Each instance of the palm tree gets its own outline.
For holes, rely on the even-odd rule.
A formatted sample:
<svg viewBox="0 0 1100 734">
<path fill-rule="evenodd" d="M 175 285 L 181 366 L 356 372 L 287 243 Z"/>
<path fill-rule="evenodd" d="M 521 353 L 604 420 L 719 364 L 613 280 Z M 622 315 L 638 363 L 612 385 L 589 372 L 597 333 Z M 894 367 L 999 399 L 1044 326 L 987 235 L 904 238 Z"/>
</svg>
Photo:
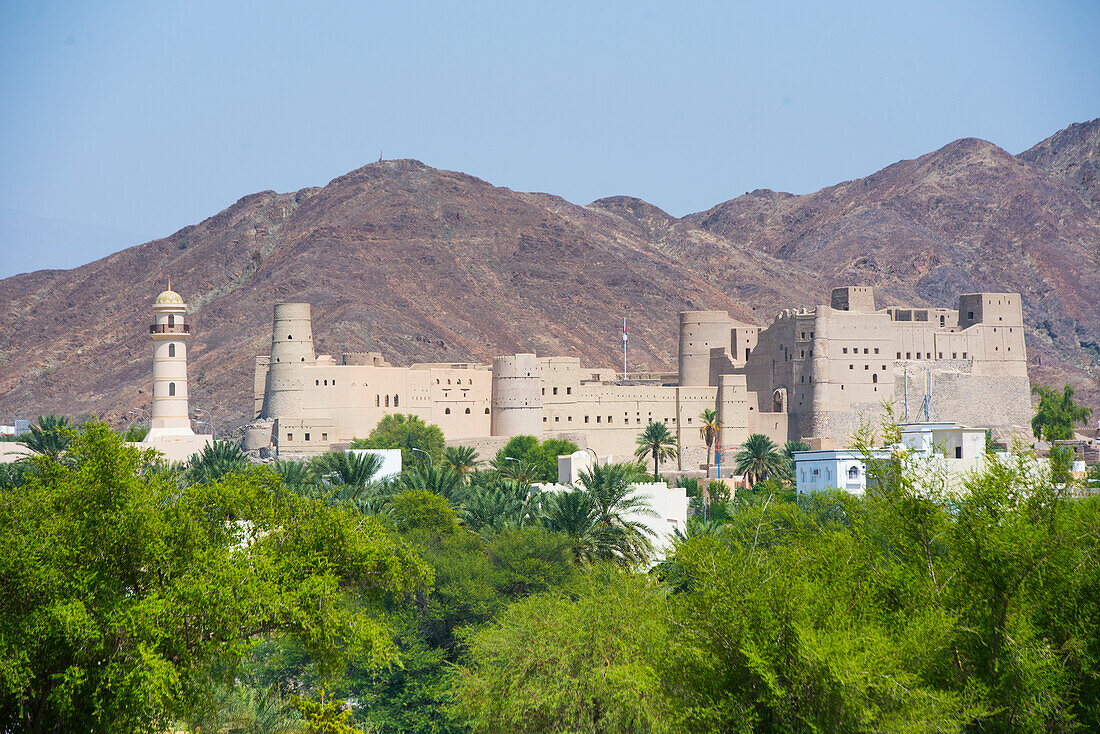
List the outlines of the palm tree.
<svg viewBox="0 0 1100 734">
<path fill-rule="evenodd" d="M 464 482 L 468 481 L 468 475 L 475 470 L 481 462 L 478 453 L 473 447 L 463 446 L 445 447 L 442 460 L 443 465 L 449 467 L 458 473 Z"/>
<path fill-rule="evenodd" d="M 396 489 L 400 491 L 415 490 L 425 490 L 444 497 L 453 503 L 459 503 L 465 494 L 462 478 L 459 473 L 447 466 L 434 467 L 428 466 L 409 469 L 402 473 L 398 480 Z"/>
<path fill-rule="evenodd" d="M 680 456 L 676 441 L 665 424 L 651 421 L 637 439 L 637 449 L 634 456 L 642 461 L 651 456 L 654 462 L 654 482 L 659 481 L 659 466 L 661 461 L 672 459 Z"/>
<path fill-rule="evenodd" d="M 464 498 L 458 514 L 473 532 L 491 531 L 495 532 L 529 525 L 536 518 L 536 511 L 542 499 L 540 491 L 528 485 L 499 478 L 493 481 L 471 487 Z"/>
<path fill-rule="evenodd" d="M 782 452 L 784 460 L 784 467 L 783 476 L 784 480 L 791 484 L 795 483 L 795 461 L 794 452 L 811 450 L 809 444 L 802 441 L 787 441 L 784 446 Z"/>
<path fill-rule="evenodd" d="M 717 441 L 721 427 L 721 421 L 719 420 L 717 411 L 712 409 L 705 409 L 700 416 L 702 423 L 700 427 L 700 435 L 707 447 L 707 464 L 708 470 L 711 463 L 711 448 Z"/>
<path fill-rule="evenodd" d="M 30 433 L 24 435 L 17 440 L 35 453 L 57 460 L 71 445 L 73 438 L 73 425 L 67 416 L 48 415 L 39 417 L 36 424 L 30 427 Z"/>
<path fill-rule="evenodd" d="M 750 478 L 750 484 L 754 484 L 765 479 L 782 475 L 784 466 L 784 459 L 771 439 L 762 434 L 751 434 L 742 445 L 740 451 L 735 455 L 736 472 Z"/>
<path fill-rule="evenodd" d="M 566 535 L 570 540 L 574 560 L 579 563 L 589 563 L 610 556 L 609 542 L 612 538 L 605 528 L 598 522 L 595 505 L 590 494 L 581 489 L 574 489 L 569 491 L 552 493 L 546 496 L 541 510 L 541 522 L 546 529 Z"/>
<path fill-rule="evenodd" d="M 299 494 L 312 494 L 318 487 L 320 483 L 320 476 L 317 467 L 314 463 L 305 461 L 289 461 L 279 460 L 274 463 L 273 468 L 287 486 Z"/>
<path fill-rule="evenodd" d="M 206 445 L 201 452 L 192 456 L 185 466 L 184 475 L 187 480 L 194 484 L 209 484 L 217 481 L 231 473 L 244 470 L 250 463 L 241 448 L 238 444 L 225 441 L 215 441 Z"/>
<path fill-rule="evenodd" d="M 530 484 L 539 479 L 543 470 L 535 463 L 522 459 L 516 459 L 505 457 L 498 462 L 493 463 L 500 476 L 524 484 Z"/>
<path fill-rule="evenodd" d="M 370 484 L 381 468 L 382 458 L 374 453 L 330 452 L 315 458 L 315 470 L 328 482 L 350 491 L 348 499 L 355 500 Z"/>
<path fill-rule="evenodd" d="M 591 498 L 597 522 L 605 528 L 614 531 L 616 543 L 615 552 L 626 562 L 635 563 L 645 561 L 653 550 L 649 537 L 654 534 L 644 523 L 627 517 L 633 515 L 657 516 L 645 498 L 637 494 L 635 486 L 647 477 L 636 465 L 618 463 L 592 466 L 589 471 L 582 471 L 579 476 L 580 482 Z"/>
</svg>

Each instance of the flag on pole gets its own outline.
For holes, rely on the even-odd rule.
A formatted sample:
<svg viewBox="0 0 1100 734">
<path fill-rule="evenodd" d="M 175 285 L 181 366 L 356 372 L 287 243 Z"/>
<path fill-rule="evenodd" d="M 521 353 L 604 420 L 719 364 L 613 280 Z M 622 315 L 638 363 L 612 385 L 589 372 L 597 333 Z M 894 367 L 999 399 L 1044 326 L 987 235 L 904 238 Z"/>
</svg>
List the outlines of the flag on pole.
<svg viewBox="0 0 1100 734">
<path fill-rule="evenodd" d="M 627 326 L 626 320 L 624 317 L 622 340 L 624 343 L 628 341 Z"/>
</svg>

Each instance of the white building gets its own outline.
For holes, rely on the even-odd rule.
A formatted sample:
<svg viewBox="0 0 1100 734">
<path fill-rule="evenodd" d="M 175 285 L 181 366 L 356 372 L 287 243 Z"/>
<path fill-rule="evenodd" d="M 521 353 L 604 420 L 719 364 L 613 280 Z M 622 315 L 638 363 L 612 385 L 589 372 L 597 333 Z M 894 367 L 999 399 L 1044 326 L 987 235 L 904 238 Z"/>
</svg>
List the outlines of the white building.
<svg viewBox="0 0 1100 734">
<path fill-rule="evenodd" d="M 872 452 L 875 458 L 887 458 L 900 453 L 910 464 L 910 469 L 919 473 L 926 482 L 941 481 L 945 489 L 956 490 L 961 489 L 961 481 L 967 473 L 981 468 L 982 458 L 985 454 L 985 429 L 964 427 L 953 423 L 914 423 L 901 426 L 901 442 L 891 448 L 876 449 Z M 863 455 L 856 451 L 832 449 L 794 452 L 796 492 L 803 493 L 833 489 L 841 489 L 858 495 L 866 492 L 866 468 Z"/>
</svg>

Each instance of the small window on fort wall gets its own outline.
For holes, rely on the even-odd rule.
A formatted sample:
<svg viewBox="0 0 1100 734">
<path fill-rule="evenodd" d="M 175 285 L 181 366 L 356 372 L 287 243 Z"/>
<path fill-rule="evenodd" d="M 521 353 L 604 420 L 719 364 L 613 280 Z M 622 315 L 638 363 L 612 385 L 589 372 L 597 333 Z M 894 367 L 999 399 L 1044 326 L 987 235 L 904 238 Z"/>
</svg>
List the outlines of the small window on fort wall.
<svg viewBox="0 0 1100 734">
<path fill-rule="evenodd" d="M 567 387 L 567 391 L 566 395 L 571 394 L 571 387 Z"/>
<path fill-rule="evenodd" d="M 322 439 L 320 440 L 327 442 L 328 440 L 328 434 L 323 432 L 322 435 Z"/>
<path fill-rule="evenodd" d="M 315 380 L 315 386 L 319 386 L 320 385 L 320 381 L 319 380 Z"/>
<path fill-rule="evenodd" d="M 879 354 L 879 348 L 874 348 L 874 354 Z"/>
<path fill-rule="evenodd" d="M 969 311 L 968 314 L 967 318 L 971 321 L 974 317 L 974 313 L 973 311 Z"/>
<path fill-rule="evenodd" d="M 868 370 L 869 370 L 869 365 L 866 364 L 864 365 L 865 371 Z"/>
<path fill-rule="evenodd" d="M 962 358 L 965 359 L 967 358 L 967 352 L 964 351 L 962 354 Z"/>
<path fill-rule="evenodd" d="M 601 423 L 602 421 L 602 417 L 600 416 L 596 416 L 596 423 Z"/>
<path fill-rule="evenodd" d="M 544 386 L 541 390 L 541 394 L 544 395 L 545 395 L 545 388 Z"/>
<path fill-rule="evenodd" d="M 468 415 L 471 414 L 471 410 L 470 408 L 466 408 L 464 413 Z"/>
<path fill-rule="evenodd" d="M 610 423 L 612 422 L 612 416 L 608 416 L 607 418 L 607 422 Z"/>
<path fill-rule="evenodd" d="M 448 415 L 451 413 L 451 409 L 449 407 L 445 409 L 445 414 Z"/>
<path fill-rule="evenodd" d="M 848 349 L 849 348 L 845 347 L 842 350 L 843 355 L 848 353 Z"/>
<path fill-rule="evenodd" d="M 169 390 L 168 392 L 169 396 L 174 396 L 176 393 L 176 387 L 174 382 L 170 383 L 169 384 Z"/>
<path fill-rule="evenodd" d="M 957 352 L 953 352 L 952 355 L 952 359 L 957 359 Z"/>
<path fill-rule="evenodd" d="M 906 359 L 911 359 L 911 352 L 906 352 Z"/>
<path fill-rule="evenodd" d="M 901 359 L 901 352 L 897 352 L 897 356 L 896 357 L 897 359 Z"/>
<path fill-rule="evenodd" d="M 932 356 L 930 352 L 926 353 L 926 359 L 931 359 Z"/>
<path fill-rule="evenodd" d="M 560 422 L 560 416 L 555 416 L 555 422 Z"/>
<path fill-rule="evenodd" d="M 399 397 L 398 395 L 394 395 L 393 401 L 394 407 L 398 407 L 399 405 Z"/>
<path fill-rule="evenodd" d="M 552 390 L 552 394 L 557 395 L 558 393 L 558 389 L 557 387 L 553 387 Z"/>
<path fill-rule="evenodd" d="M 389 407 L 390 403 L 390 398 L 388 394 L 384 399 L 384 405 L 385 407 Z"/>
<path fill-rule="evenodd" d="M 940 319 L 940 325 L 941 327 L 945 326 L 945 316 L 941 315 L 939 321 Z"/>
<path fill-rule="evenodd" d="M 377 395 L 376 393 L 376 407 L 379 407 L 380 405 L 380 395 Z"/>
<path fill-rule="evenodd" d="M 310 441 L 311 435 L 310 433 L 305 433 L 304 438 L 305 441 Z"/>
<path fill-rule="evenodd" d="M 290 340 L 294 339 L 293 338 L 292 335 L 288 335 L 287 339 Z"/>
<path fill-rule="evenodd" d="M 286 436 L 286 440 L 289 441 L 293 441 L 293 434 L 291 433 L 287 433 Z"/>
<path fill-rule="evenodd" d="M 938 359 L 943 359 L 943 354 L 942 352 L 938 352 Z"/>
</svg>

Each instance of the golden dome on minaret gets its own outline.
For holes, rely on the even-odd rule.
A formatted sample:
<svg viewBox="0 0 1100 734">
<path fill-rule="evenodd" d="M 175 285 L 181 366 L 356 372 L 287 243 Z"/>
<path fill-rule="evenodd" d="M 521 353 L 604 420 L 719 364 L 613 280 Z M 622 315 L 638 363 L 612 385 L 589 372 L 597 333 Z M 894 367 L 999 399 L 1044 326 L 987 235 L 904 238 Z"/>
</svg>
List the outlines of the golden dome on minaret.
<svg viewBox="0 0 1100 734">
<path fill-rule="evenodd" d="M 155 305 L 183 305 L 184 303 L 182 297 L 171 288 L 171 281 L 169 277 L 168 282 L 168 289 L 160 293 L 155 300 Z"/>
</svg>

